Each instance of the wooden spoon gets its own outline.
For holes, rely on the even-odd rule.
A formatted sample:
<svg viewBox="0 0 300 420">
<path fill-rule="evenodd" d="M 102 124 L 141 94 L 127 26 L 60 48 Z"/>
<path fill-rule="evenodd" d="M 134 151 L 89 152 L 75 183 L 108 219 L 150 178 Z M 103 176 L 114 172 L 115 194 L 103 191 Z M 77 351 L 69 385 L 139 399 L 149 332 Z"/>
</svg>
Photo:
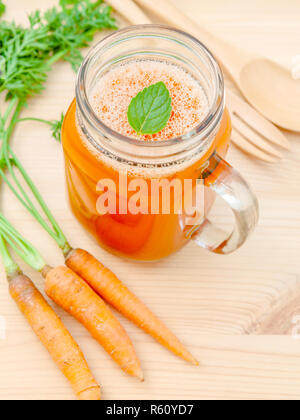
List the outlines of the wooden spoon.
<svg viewBox="0 0 300 420">
<path fill-rule="evenodd" d="M 267 118 L 283 128 L 300 132 L 300 80 L 294 80 L 289 71 L 272 61 L 268 59 L 252 55 L 229 44 L 211 34 L 186 16 L 179 10 L 168 0 L 134 0 L 140 5 L 151 11 L 170 24 L 193 34 L 212 50 L 222 63 L 249 102 Z"/>
</svg>

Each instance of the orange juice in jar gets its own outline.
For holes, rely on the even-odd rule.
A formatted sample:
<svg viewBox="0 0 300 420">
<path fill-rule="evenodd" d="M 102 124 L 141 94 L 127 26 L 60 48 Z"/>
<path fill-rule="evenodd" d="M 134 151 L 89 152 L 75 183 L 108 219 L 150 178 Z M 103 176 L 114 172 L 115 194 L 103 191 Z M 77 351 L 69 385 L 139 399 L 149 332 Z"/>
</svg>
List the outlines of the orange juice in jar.
<svg viewBox="0 0 300 420">
<path fill-rule="evenodd" d="M 196 39 L 180 31 L 157 25 L 143 25 L 119 31 L 104 39 L 90 52 L 79 72 L 76 90 L 76 96 L 65 118 L 62 135 L 68 191 L 72 210 L 81 223 L 89 230 L 104 248 L 121 256 L 143 261 L 159 260 L 179 250 L 192 239 L 201 246 L 217 253 L 230 253 L 243 244 L 257 223 L 258 215 L 257 201 L 246 182 L 224 159 L 230 142 L 231 126 L 230 118 L 225 106 L 223 78 L 218 64 L 206 48 Z M 162 82 L 167 89 L 171 98 L 172 111 L 163 129 L 152 134 L 138 133 L 129 122 L 128 109 L 133 98 L 141 91 Z M 229 236 L 210 222 L 208 216 L 217 193 L 222 197 L 234 213 L 236 224 Z M 160 118 L 159 109 L 154 118 Z"/>
</svg>

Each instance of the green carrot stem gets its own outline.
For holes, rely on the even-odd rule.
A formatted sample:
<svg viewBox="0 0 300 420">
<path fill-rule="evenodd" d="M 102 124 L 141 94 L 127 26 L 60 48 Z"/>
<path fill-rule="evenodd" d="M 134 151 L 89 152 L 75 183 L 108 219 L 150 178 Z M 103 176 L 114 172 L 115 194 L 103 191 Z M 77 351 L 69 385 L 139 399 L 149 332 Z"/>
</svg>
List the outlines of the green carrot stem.
<svg viewBox="0 0 300 420">
<path fill-rule="evenodd" d="M 66 241 L 62 241 L 61 246 L 59 240 L 56 233 L 52 231 L 50 227 L 35 208 L 32 202 L 30 200 L 30 204 L 27 203 L 18 192 L 11 182 L 9 180 L 2 169 L 0 169 L 0 175 L 5 183 L 6 183 L 15 196 L 26 209 L 40 224 L 53 239 L 64 249 L 67 245 Z"/>
<path fill-rule="evenodd" d="M 15 109 L 7 129 L 4 133 L 2 140 L 2 145 L 0 153 L 0 162 L 2 162 L 4 158 L 5 160 L 5 156 L 7 153 L 7 149 L 9 141 L 11 137 L 16 124 L 18 120 L 19 115 L 21 112 L 25 102 L 22 100 L 15 97 L 11 101 L 14 106 L 10 106 L 10 111 L 8 114 L 8 116 L 15 106 Z M 5 124 L 6 120 L 4 123 Z"/>
<path fill-rule="evenodd" d="M 17 275 L 17 274 L 21 274 L 21 270 L 17 264 L 13 259 L 10 254 L 7 248 L 6 243 L 2 235 L 0 233 L 0 253 L 2 261 L 3 264 L 8 278 L 11 278 Z"/>
<path fill-rule="evenodd" d="M 3 116 L 4 126 L 11 113 L 17 104 L 18 102 L 18 98 L 16 97 L 14 97 L 9 103 Z"/>
<path fill-rule="evenodd" d="M 43 198 L 36 187 L 24 168 L 14 153 L 9 146 L 9 152 L 13 159 L 14 163 L 18 169 L 26 183 L 44 212 L 52 226 L 56 235 L 56 241 L 60 247 L 63 251 L 68 253 L 71 249 L 71 248 L 63 232 Z M 45 229 L 45 225 L 41 222 L 44 220 L 39 216 L 38 220 L 40 224 L 42 224 Z M 36 215 L 40 214 L 37 211 Z"/>
<path fill-rule="evenodd" d="M 67 55 L 69 51 L 68 50 L 64 50 L 55 54 L 49 59 L 47 61 L 48 65 L 50 66 L 54 64 L 58 61 L 60 60 Z"/>
<path fill-rule="evenodd" d="M 38 118 L 30 117 L 26 117 L 28 118 L 22 118 L 18 120 L 18 122 L 33 121 L 43 123 L 51 126 L 52 124 L 52 122 L 51 121 Z"/>
<path fill-rule="evenodd" d="M 9 127 L 4 136 L 2 143 L 0 159 L 1 163 L 5 162 L 6 166 L 12 177 L 17 189 L 13 185 L 6 176 L 3 170 L 0 167 L 0 175 L 20 202 L 31 214 L 57 243 L 65 255 L 71 250 L 71 248 L 62 230 L 31 179 L 18 159 L 9 146 L 9 141 L 15 126 L 18 121 L 18 118 L 24 104 L 23 102 L 19 100 L 10 122 Z M 16 176 L 13 166 L 16 166 L 26 183 L 29 189 L 39 204 L 50 223 L 53 229 L 53 231 L 42 217 L 24 189 Z M 12 157 L 13 164 L 10 162 Z"/>
<path fill-rule="evenodd" d="M 24 262 L 37 271 L 42 271 L 46 264 L 38 250 L 17 231 L 4 216 L 0 212 L 0 234 L 7 244 L 9 244 L 14 251 L 19 255 Z M 7 258 L 7 255 L 2 248 L 4 257 Z M 6 262 L 8 263 L 8 261 L 6 258 Z"/>
</svg>

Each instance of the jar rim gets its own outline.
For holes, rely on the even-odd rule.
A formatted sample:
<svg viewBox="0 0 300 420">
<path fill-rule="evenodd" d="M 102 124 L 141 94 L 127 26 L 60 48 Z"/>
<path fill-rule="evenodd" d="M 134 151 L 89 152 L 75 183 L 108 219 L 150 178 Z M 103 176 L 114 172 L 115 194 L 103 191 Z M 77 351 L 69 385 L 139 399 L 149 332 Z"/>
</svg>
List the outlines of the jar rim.
<svg viewBox="0 0 300 420">
<path fill-rule="evenodd" d="M 210 133 L 214 131 L 224 112 L 225 104 L 225 98 L 224 77 L 219 65 L 215 57 L 201 41 L 186 32 L 166 25 L 154 24 L 145 24 L 141 25 L 129 26 L 113 33 L 107 36 L 100 41 L 90 50 L 81 66 L 77 75 L 76 88 L 76 101 L 80 111 L 81 115 L 88 115 L 90 123 L 95 131 L 101 135 L 111 139 L 115 139 L 132 146 L 136 146 L 146 149 L 150 147 L 163 148 L 178 145 L 185 147 L 198 138 L 197 144 L 199 145 L 201 141 L 205 141 Z M 194 128 L 181 136 L 170 139 L 151 140 L 143 141 L 130 137 L 125 136 L 112 129 L 108 126 L 98 117 L 90 103 L 87 92 L 86 85 L 87 75 L 92 61 L 95 56 L 101 54 L 102 50 L 115 41 L 121 36 L 128 36 L 131 32 L 135 37 L 137 32 L 146 31 L 153 30 L 144 37 L 162 37 L 165 39 L 171 39 L 170 36 L 180 35 L 196 49 L 200 49 L 207 59 L 211 69 L 216 87 L 213 100 L 207 115 L 203 121 Z M 155 34 L 155 31 L 164 31 L 166 36 Z M 92 141 L 92 146 L 98 148 L 96 142 Z M 191 47 L 186 44 L 182 45 L 186 47 Z"/>
</svg>

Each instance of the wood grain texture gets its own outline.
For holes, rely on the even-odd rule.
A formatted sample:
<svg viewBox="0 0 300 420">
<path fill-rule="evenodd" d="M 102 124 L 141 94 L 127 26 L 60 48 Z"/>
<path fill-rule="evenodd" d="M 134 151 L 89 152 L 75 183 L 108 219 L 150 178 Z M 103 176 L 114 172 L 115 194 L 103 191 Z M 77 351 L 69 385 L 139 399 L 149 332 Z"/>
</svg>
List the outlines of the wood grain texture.
<svg viewBox="0 0 300 420">
<path fill-rule="evenodd" d="M 300 398 L 300 341 L 289 335 L 297 326 L 295 316 L 300 315 L 300 199 L 300 135 L 287 133 L 293 147 L 280 164 L 273 166 L 254 161 L 232 147 L 228 159 L 251 183 L 260 200 L 261 216 L 258 228 L 247 244 L 233 255 L 226 257 L 212 255 L 191 244 L 178 254 L 160 263 L 143 265 L 121 260 L 100 249 L 74 219 L 66 203 L 62 154 L 59 145 L 51 139 L 48 129 L 37 124 L 25 123 L 14 134 L 14 147 L 72 242 L 92 252 L 117 273 L 174 331 L 200 360 L 202 364 L 199 368 L 189 367 L 160 347 L 151 339 L 128 322 L 122 320 L 134 342 L 145 372 L 146 382 L 142 385 L 124 376 L 82 327 L 67 315 L 58 310 L 67 326 L 81 345 L 98 380 L 102 383 L 104 399 L 213 398 Z M 207 1 L 185 0 L 184 9 L 193 19 L 198 18 L 217 34 L 234 44 L 265 55 L 289 67 L 292 56 L 300 54 L 300 4 L 298 0 L 254 0 L 211 0 Z M 26 323 L 9 297 L 3 270 L 0 285 L 0 316 L 5 318 L 7 326 L 6 340 L 0 340 L 0 399 L 73 399 L 72 392 Z M 59 63 L 50 75 L 46 91 L 39 97 L 32 100 L 24 115 L 55 118 L 67 108 L 73 97 L 75 76 L 67 63 Z M 29 237 L 42 252 L 49 264 L 62 264 L 62 258 L 56 246 L 14 199 L 4 186 L 1 201 L 2 209 L 19 230 Z M 56 0 L 9 0 L 6 16 L 20 22 L 24 21 L 26 14 L 36 8 L 46 8 L 57 3 Z M 216 219 L 226 224 L 231 220 L 221 207 L 216 213 Z M 42 288 L 42 279 L 30 270 L 26 272 Z M 184 4 L 179 0 L 173 0 L 180 8 Z"/>
</svg>

